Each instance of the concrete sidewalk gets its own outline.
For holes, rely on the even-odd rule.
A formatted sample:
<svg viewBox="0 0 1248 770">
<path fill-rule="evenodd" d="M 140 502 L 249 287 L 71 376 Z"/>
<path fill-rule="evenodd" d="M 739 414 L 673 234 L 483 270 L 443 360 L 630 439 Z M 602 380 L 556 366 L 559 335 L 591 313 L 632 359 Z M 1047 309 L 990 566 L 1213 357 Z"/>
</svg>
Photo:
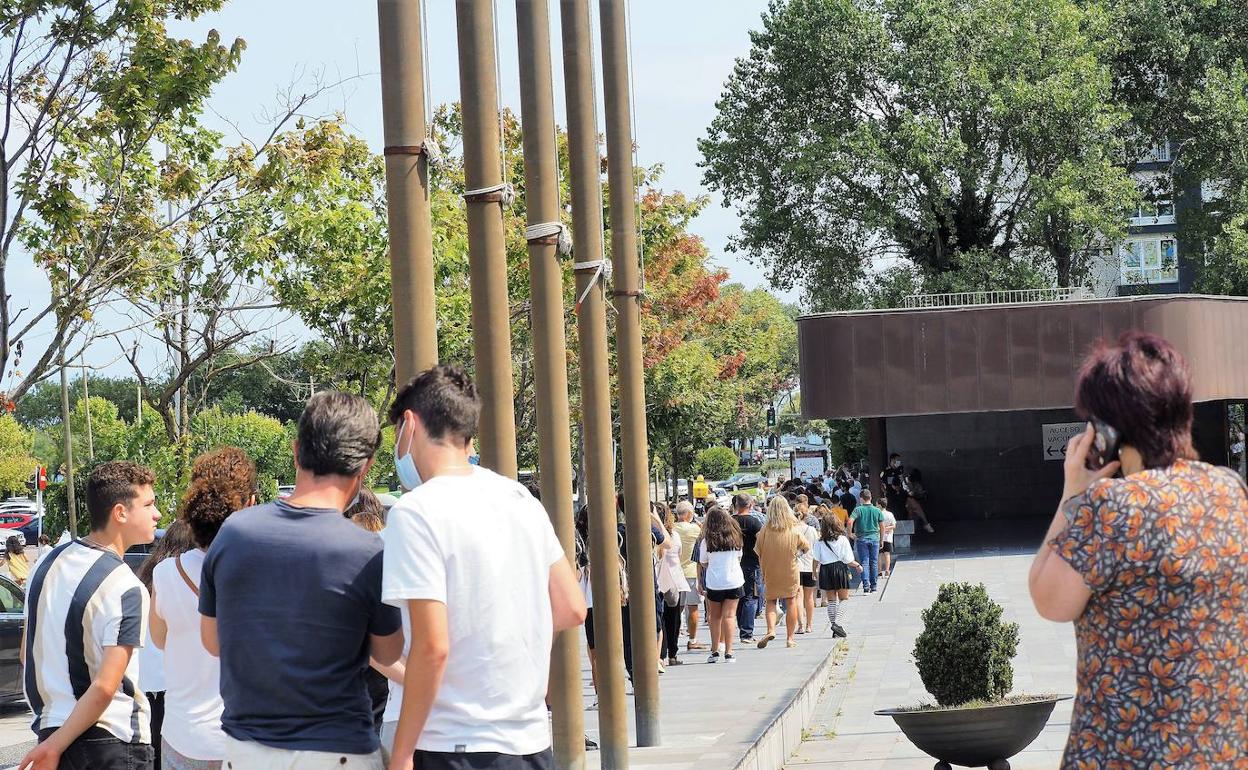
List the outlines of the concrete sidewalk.
<svg viewBox="0 0 1248 770">
<path fill-rule="evenodd" d="M 846 660 L 820 703 L 806 739 L 785 765 L 788 770 L 831 770 L 835 768 L 871 770 L 930 770 L 936 761 L 913 748 L 890 718 L 873 715 L 875 710 L 930 701 L 911 656 L 914 641 L 922 628 L 920 613 L 934 600 L 939 584 L 952 581 L 984 583 L 993 599 L 1005 607 L 1004 620 L 1020 623 L 1020 646 L 1014 665 L 1014 692 L 1034 694 L 1075 692 L 1075 644 L 1072 625 L 1046 622 L 1034 612 L 1027 589 L 1027 575 L 1031 554 L 985 556 L 981 553 L 943 557 L 903 559 L 877 602 L 853 601 L 845 626 L 851 635 Z M 1071 702 L 1060 703 L 1042 735 L 1025 751 L 1011 760 L 1013 770 L 1051 770 L 1059 765 L 1069 726 Z"/>
<path fill-rule="evenodd" d="M 706 663 L 708 651 L 684 652 L 685 640 L 682 635 L 680 658 L 686 665 L 670 667 L 660 678 L 662 747 L 636 748 L 632 696 L 628 697 L 630 746 L 630 769 L 681 770 L 688 768 L 728 770 L 739 767 L 762 770 L 776 770 L 799 744 L 817 706 L 819 695 L 835 674 L 837 657 L 843 657 L 843 646 L 828 632 L 825 609 L 816 607 L 815 633 L 797 636 L 797 648 L 785 648 L 782 626 L 779 638 L 762 651 L 753 644 L 733 646 L 738 663 Z M 597 711 L 586 711 L 585 725 L 588 736 L 598 742 Z M 587 660 L 584 665 L 585 703 L 594 701 Z M 598 751 L 587 753 L 589 769 L 600 768 Z M 699 631 L 699 641 L 709 646 L 709 637 L 704 624 Z M 766 627 L 761 618 L 754 628 L 759 639 Z"/>
</svg>

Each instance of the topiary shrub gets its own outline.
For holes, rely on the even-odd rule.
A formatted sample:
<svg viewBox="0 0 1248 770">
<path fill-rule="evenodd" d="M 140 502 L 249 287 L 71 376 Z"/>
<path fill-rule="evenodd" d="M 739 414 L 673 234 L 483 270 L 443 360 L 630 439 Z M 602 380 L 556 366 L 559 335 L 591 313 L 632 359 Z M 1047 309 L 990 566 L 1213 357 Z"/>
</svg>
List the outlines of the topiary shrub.
<svg viewBox="0 0 1248 770">
<path fill-rule="evenodd" d="M 994 701 L 1002 699 L 1012 688 L 1013 671 L 1011 662 L 1018 648 L 1018 624 L 1002 622 L 1003 608 L 992 600 L 983 584 L 947 583 L 940 586 L 937 599 L 922 614 L 924 629 L 916 641 L 913 653 L 923 685 L 942 707 L 954 707 L 973 701 Z"/>
</svg>

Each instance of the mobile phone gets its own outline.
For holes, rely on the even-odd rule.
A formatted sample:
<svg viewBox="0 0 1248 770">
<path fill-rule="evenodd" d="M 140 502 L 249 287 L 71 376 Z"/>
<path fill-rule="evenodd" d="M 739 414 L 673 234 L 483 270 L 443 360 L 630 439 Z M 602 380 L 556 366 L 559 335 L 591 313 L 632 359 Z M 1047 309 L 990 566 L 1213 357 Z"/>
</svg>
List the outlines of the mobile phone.
<svg viewBox="0 0 1248 770">
<path fill-rule="evenodd" d="M 1121 441 L 1121 437 L 1118 431 L 1107 423 L 1095 418 L 1091 420 L 1094 431 L 1094 440 L 1089 452 L 1085 463 L 1087 468 L 1094 471 L 1102 469 L 1108 464 L 1118 459 Z"/>
</svg>

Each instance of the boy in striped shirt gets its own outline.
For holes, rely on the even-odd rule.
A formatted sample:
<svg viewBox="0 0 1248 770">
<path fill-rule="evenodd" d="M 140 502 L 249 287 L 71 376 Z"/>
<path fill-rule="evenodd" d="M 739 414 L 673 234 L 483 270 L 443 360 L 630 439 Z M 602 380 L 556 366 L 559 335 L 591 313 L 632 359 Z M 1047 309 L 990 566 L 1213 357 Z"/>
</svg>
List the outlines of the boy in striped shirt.
<svg viewBox="0 0 1248 770">
<path fill-rule="evenodd" d="M 148 703 L 137 686 L 138 658 L 134 651 L 144 643 L 150 596 L 121 556 L 132 545 L 152 542 L 159 517 L 153 490 L 154 475 L 150 469 L 130 462 L 108 462 L 97 467 L 87 480 L 86 499 L 92 527 L 89 536 L 62 545 L 41 560 L 30 582 L 22 649 L 25 693 L 34 715 L 32 726 L 40 743 L 19 763 L 20 770 L 86 770 L 148 770 L 153 764 Z"/>
</svg>

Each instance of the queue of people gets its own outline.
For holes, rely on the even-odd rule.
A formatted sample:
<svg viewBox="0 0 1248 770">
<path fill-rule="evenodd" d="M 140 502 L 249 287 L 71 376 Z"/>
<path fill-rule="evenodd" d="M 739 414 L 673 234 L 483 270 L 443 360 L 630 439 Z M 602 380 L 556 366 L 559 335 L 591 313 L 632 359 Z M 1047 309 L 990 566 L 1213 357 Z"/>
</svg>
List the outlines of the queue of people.
<svg viewBox="0 0 1248 770">
<path fill-rule="evenodd" d="M 396 430 L 395 467 L 407 492 L 382 520 L 378 511 L 356 511 L 381 437 L 377 415 L 364 399 L 337 392 L 319 392 L 306 404 L 293 444 L 297 481 L 290 497 L 257 505 L 255 467 L 242 451 L 226 447 L 197 458 L 174 523 L 137 576 L 121 558 L 132 545 L 153 542 L 158 521 L 152 469 L 128 461 L 102 462 L 85 482 L 91 533 L 53 549 L 30 571 L 22 662 L 37 744 L 19 764 L 20 768 L 241 770 L 550 768 L 552 763 L 545 699 L 552 636 L 585 620 L 586 602 L 543 507 L 522 485 L 469 462 L 481 406 L 474 386 L 460 370 L 439 365 L 400 388 L 387 417 Z M 163 654 L 163 666 L 139 660 L 148 647 Z M 475 517 L 462 516 L 462 499 L 478 501 Z"/>
</svg>

